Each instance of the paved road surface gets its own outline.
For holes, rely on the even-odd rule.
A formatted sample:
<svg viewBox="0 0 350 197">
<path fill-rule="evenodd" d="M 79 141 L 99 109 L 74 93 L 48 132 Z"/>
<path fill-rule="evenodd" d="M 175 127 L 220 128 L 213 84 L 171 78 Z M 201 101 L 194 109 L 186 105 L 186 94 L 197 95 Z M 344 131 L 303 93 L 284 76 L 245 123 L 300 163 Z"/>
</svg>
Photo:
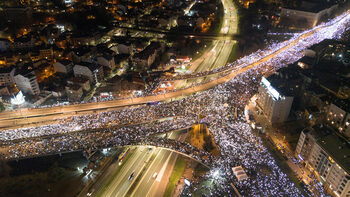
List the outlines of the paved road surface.
<svg viewBox="0 0 350 197">
<path fill-rule="evenodd" d="M 266 62 L 275 57 L 281 53 L 291 48 L 296 45 L 302 40 L 311 36 L 325 27 L 319 27 L 312 30 L 299 35 L 297 38 L 295 38 L 285 46 L 260 59 L 249 65 L 231 72 L 231 73 L 227 75 L 208 82 L 189 88 L 157 95 L 148 96 L 136 98 L 128 98 L 117 100 L 95 103 L 89 103 L 65 106 L 56 107 L 40 109 L 25 109 L 17 111 L 9 112 L 4 112 L 0 113 L 0 127 L 12 126 L 15 124 L 21 124 L 21 121 L 32 118 L 35 116 L 42 116 L 41 120 L 42 119 L 48 120 L 54 117 L 46 117 L 47 115 L 62 114 L 70 114 L 88 110 L 106 109 L 112 107 L 122 106 L 146 103 L 150 102 L 159 101 L 169 100 L 169 99 L 186 95 L 192 94 L 196 92 L 203 91 L 228 81 L 240 74 L 258 66 Z M 334 23 L 331 27 L 338 25 L 338 23 Z M 26 120 L 27 123 L 30 120 Z M 349 14 L 350 12 L 346 13 Z"/>
<path fill-rule="evenodd" d="M 39 109 L 23 109 L 11 112 L 4 112 L 0 113 L 0 128 L 5 128 L 17 125 L 21 125 L 37 123 L 47 123 L 47 121 L 52 121 L 53 119 L 75 115 L 78 112 L 82 114 L 89 113 L 94 113 L 93 110 L 103 109 L 104 110 L 114 107 L 129 105 L 140 104 L 155 101 L 165 100 L 174 97 L 186 95 L 188 91 L 184 91 L 179 94 L 174 94 L 170 97 L 164 96 L 151 96 L 146 99 L 139 98 L 118 100 L 113 102 L 91 103 L 58 107 Z M 207 52 L 200 58 L 195 61 L 190 69 L 193 72 L 199 72 L 213 69 L 217 67 L 224 66 L 226 63 L 230 54 L 235 41 L 216 40 L 214 43 L 214 47 L 208 52 Z M 220 33 L 224 33 L 233 34 L 237 33 L 238 26 L 237 19 L 237 12 L 231 0 L 222 0 L 223 6 L 225 11 L 224 13 L 223 26 Z M 212 58 L 214 54 L 215 58 Z"/>
<path fill-rule="evenodd" d="M 124 196 L 127 192 L 132 183 L 133 183 L 140 172 L 144 165 L 146 165 L 145 161 L 149 160 L 152 154 L 158 151 L 151 150 L 153 151 L 148 151 L 148 149 L 144 147 L 140 147 L 135 150 L 135 152 L 124 165 L 120 172 L 119 173 L 108 187 L 106 192 L 104 192 L 103 196 L 110 197 L 120 197 Z M 131 180 L 128 179 L 133 172 L 135 177 Z"/>
<path fill-rule="evenodd" d="M 139 183 L 136 187 L 131 196 L 140 197 L 162 197 L 164 193 L 176 162 L 178 154 L 167 150 L 161 150 L 142 177 Z M 180 141 L 184 140 L 186 136 L 184 135 L 179 136 L 177 132 L 177 136 L 173 135 L 168 138 L 176 138 Z M 154 173 L 157 173 L 157 177 L 153 179 Z"/>
<path fill-rule="evenodd" d="M 137 177 L 148 162 L 151 162 L 149 166 L 144 173 L 134 191 L 132 196 L 143 195 L 139 194 L 139 189 L 143 189 L 141 190 L 148 193 L 151 187 L 139 187 L 139 185 L 148 185 L 152 183 L 158 179 L 162 178 L 161 181 L 164 185 L 159 189 L 165 190 L 167 182 L 171 174 L 171 170 L 175 163 L 178 154 L 170 151 L 158 148 L 154 148 L 150 151 L 147 147 L 136 147 L 134 152 L 126 162 L 117 176 L 114 178 L 109 186 L 102 196 L 109 197 L 125 196 Z M 172 133 L 167 136 L 171 139 L 183 139 L 184 135 L 180 135 L 178 131 L 177 133 Z M 94 184 L 97 186 L 95 189 L 94 195 L 96 195 L 100 192 L 98 190 L 102 188 L 102 184 Z M 107 171 L 112 174 L 119 167 L 113 163 L 111 167 L 115 169 Z M 158 171 L 159 175 L 156 179 L 151 178 L 156 171 Z M 134 177 L 132 180 L 128 180 L 130 176 L 134 171 Z M 155 155 L 155 158 L 151 161 L 149 161 L 152 155 Z M 163 173 L 159 173 L 163 167 L 164 168 Z M 156 192 L 153 189 L 152 192 Z M 106 180 L 103 181 L 107 182 Z"/>
</svg>

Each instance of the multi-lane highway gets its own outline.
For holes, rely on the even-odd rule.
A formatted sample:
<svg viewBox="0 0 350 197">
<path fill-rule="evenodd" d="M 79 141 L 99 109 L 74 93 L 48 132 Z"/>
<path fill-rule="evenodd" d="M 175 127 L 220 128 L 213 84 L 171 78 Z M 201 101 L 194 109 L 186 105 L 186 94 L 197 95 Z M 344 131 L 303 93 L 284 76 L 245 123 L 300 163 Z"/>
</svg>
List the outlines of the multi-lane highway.
<svg viewBox="0 0 350 197">
<path fill-rule="evenodd" d="M 310 43 L 303 44 L 303 41 L 311 37 L 320 36 L 322 39 L 316 39 L 315 43 L 332 36 L 331 33 L 337 28 L 345 24 L 348 20 L 349 16 L 349 12 L 345 12 L 339 19 L 339 17 L 331 21 L 326 25 L 321 25 L 311 30 L 299 34 L 288 41 L 283 42 L 284 45 L 276 50 L 272 50 L 268 53 L 256 59 L 251 63 L 243 66 L 238 66 L 221 71 L 218 73 L 226 73 L 226 74 L 210 81 L 191 87 L 161 94 L 132 98 L 125 98 L 117 100 L 95 103 L 87 103 L 72 105 L 39 109 L 24 109 L 16 111 L 0 113 L 0 127 L 6 127 L 16 125 L 26 124 L 35 122 L 38 119 L 44 121 L 54 120 L 57 114 L 60 117 L 77 113 L 84 111 L 90 111 L 107 109 L 113 107 L 132 105 L 158 101 L 162 101 L 181 96 L 192 94 L 196 92 L 205 90 L 228 81 L 240 74 L 267 62 L 276 57 L 281 58 L 280 55 L 284 52 L 293 52 L 296 46 L 306 48 Z M 258 55 L 261 52 L 257 52 Z"/>
<path fill-rule="evenodd" d="M 212 48 L 208 50 L 199 58 L 192 62 L 190 67 L 187 70 L 187 72 L 192 73 L 198 73 L 215 69 L 224 65 L 228 62 L 231 53 L 236 42 L 235 40 L 231 40 L 214 40 Z M 232 1 L 228 0 L 223 0 L 222 2 L 224 10 L 224 14 L 222 19 L 223 21 L 222 26 L 220 30 L 220 34 L 225 34 L 232 35 L 238 33 L 238 20 L 237 11 Z M 177 88 L 191 85 L 193 81 L 191 80 L 182 80 L 180 81 L 176 81 L 172 86 Z"/>
<path fill-rule="evenodd" d="M 174 152 L 171 152 L 167 150 L 160 150 L 158 154 L 143 175 L 140 181 L 136 186 L 131 195 L 132 196 L 155 197 L 162 197 L 164 193 L 175 164 L 178 154 Z M 174 132 L 170 134 L 169 138 L 174 139 L 181 141 L 185 139 L 186 135 L 182 135 L 178 132 L 174 133 Z M 155 173 L 157 174 L 155 177 Z"/>
<path fill-rule="evenodd" d="M 128 195 L 135 196 L 140 196 L 144 197 L 149 196 L 160 196 L 164 193 L 173 168 L 175 164 L 178 154 L 168 150 L 157 148 L 151 148 L 144 146 L 142 147 L 136 147 L 130 157 L 123 166 L 117 176 L 113 178 L 112 182 L 110 183 L 105 191 L 100 191 L 103 187 L 103 183 L 96 183 L 94 187 L 90 191 L 94 190 L 93 196 L 99 195 L 107 197 L 120 197 Z M 169 138 L 172 139 L 183 140 L 186 135 L 175 132 L 169 133 Z M 118 167 L 117 163 L 110 165 L 110 168 L 115 170 L 108 170 L 108 173 L 113 174 Z M 102 182 L 109 182 L 105 179 L 101 179 Z M 130 177 L 133 172 L 134 176 L 131 180 Z M 139 180 L 136 184 L 135 181 L 138 178 Z M 130 187 L 135 184 L 133 189 Z M 155 177 L 155 173 L 157 173 Z"/>
<path fill-rule="evenodd" d="M 160 95 L 137 98 L 129 98 L 111 101 L 96 103 L 89 103 L 38 109 L 21 109 L 14 111 L 8 111 L 0 113 L 0 128 L 5 128 L 35 124 L 46 124 L 55 119 L 75 115 L 80 115 L 89 113 L 93 113 L 97 110 L 105 111 L 117 107 L 126 106 L 164 100 L 193 93 L 193 91 L 186 90 L 168 96 L 166 95 Z M 213 47 L 203 54 L 201 57 L 194 61 L 188 69 L 191 73 L 196 72 L 201 72 L 214 69 L 222 66 L 226 64 L 231 53 L 233 46 L 236 42 L 231 40 L 215 40 L 213 43 Z M 232 34 L 236 34 L 238 30 L 237 12 L 232 1 L 228 0 L 222 0 L 224 10 L 223 23 L 220 33 Z M 179 81 L 179 84 L 175 85 L 178 87 L 182 85 L 184 81 Z M 191 83 L 188 81 L 187 85 Z"/>
<path fill-rule="evenodd" d="M 124 165 L 119 173 L 108 187 L 106 191 L 102 194 L 102 196 L 111 197 L 121 197 L 126 195 L 129 189 L 136 179 L 137 176 L 139 175 L 143 168 L 147 163 L 155 152 L 153 148 L 150 152 L 147 147 L 141 147 L 136 149 L 134 152 Z M 132 173 L 133 177 L 131 178 Z"/>
<path fill-rule="evenodd" d="M 162 197 L 164 193 L 176 161 L 178 154 L 171 152 L 167 150 L 160 150 L 153 161 L 150 166 L 145 172 L 140 181 L 136 186 L 134 190 L 131 195 L 132 196 L 156 197 Z"/>
</svg>

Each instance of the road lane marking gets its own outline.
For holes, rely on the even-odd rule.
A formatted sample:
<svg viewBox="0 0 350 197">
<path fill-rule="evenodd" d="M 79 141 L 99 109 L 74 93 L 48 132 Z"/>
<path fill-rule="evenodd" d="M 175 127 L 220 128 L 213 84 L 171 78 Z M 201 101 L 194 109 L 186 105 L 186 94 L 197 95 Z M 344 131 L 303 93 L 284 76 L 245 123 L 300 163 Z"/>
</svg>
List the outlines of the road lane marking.
<svg viewBox="0 0 350 197">
<path fill-rule="evenodd" d="M 162 168 L 158 174 L 156 181 L 160 182 L 162 178 L 166 168 L 169 162 L 170 158 L 173 153 L 174 152 L 171 152 L 168 157 L 165 163 L 164 163 Z"/>
</svg>

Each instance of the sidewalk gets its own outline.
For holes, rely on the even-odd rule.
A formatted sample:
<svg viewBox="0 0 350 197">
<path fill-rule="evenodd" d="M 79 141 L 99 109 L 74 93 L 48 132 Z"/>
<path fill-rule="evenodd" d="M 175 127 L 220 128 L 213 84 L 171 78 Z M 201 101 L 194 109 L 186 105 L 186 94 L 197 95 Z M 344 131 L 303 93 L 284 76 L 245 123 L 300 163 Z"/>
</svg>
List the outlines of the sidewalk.
<svg viewBox="0 0 350 197">
<path fill-rule="evenodd" d="M 256 113 L 261 110 L 256 106 L 254 104 L 251 100 L 246 107 L 249 111 L 249 112 L 254 118 L 254 122 L 261 125 L 263 131 L 265 131 L 265 135 L 271 140 L 268 140 L 274 144 L 272 145 L 279 150 L 280 154 L 284 156 L 286 163 L 289 167 L 295 174 L 299 181 L 303 181 L 306 185 L 310 184 L 311 188 L 316 186 L 311 182 L 317 182 L 316 178 L 310 178 L 314 176 L 309 170 L 300 163 L 298 158 L 295 157 L 294 151 L 290 146 L 283 136 L 281 132 L 280 132 L 275 128 L 272 125 L 262 113 Z M 249 121 L 249 116 L 246 116 L 248 123 Z"/>
</svg>

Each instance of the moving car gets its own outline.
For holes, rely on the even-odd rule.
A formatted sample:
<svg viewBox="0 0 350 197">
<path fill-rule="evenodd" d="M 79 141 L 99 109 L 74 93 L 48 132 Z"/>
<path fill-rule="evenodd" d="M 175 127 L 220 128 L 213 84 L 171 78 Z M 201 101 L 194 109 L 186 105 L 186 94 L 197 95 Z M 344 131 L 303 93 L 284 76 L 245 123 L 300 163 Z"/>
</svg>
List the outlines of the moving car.
<svg viewBox="0 0 350 197">
<path fill-rule="evenodd" d="M 157 176 L 158 175 L 157 172 L 155 172 L 152 177 L 153 178 L 155 179 Z"/>
<path fill-rule="evenodd" d="M 128 179 L 129 181 L 133 179 L 134 175 L 134 172 L 132 172 Z"/>
</svg>

